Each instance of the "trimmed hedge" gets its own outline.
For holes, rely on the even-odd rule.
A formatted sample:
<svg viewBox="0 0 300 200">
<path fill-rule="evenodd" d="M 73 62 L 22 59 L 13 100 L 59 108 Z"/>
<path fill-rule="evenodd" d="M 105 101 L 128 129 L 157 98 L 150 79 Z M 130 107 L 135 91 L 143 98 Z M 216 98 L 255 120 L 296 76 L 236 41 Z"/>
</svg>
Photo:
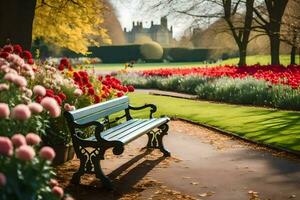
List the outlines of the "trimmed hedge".
<svg viewBox="0 0 300 200">
<path fill-rule="evenodd" d="M 140 46 L 142 45 L 121 45 L 119 46 L 108 46 L 94 47 L 90 47 L 88 51 L 92 53 L 88 56 L 95 57 L 99 57 L 102 61 L 104 63 L 123 63 L 135 60 L 135 61 L 142 58 L 142 56 L 140 50 Z"/>
<path fill-rule="evenodd" d="M 201 62 L 209 59 L 210 57 L 210 49 L 206 49 L 196 48 L 195 49 L 189 48 L 164 48 L 164 53 L 163 58 L 171 62 Z"/>
</svg>

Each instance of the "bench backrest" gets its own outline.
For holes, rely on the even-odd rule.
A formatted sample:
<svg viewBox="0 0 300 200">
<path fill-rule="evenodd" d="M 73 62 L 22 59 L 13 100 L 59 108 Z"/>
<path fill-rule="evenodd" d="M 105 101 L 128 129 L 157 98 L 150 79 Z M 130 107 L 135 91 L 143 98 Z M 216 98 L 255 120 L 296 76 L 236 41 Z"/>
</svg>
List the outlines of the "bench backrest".
<svg viewBox="0 0 300 200">
<path fill-rule="evenodd" d="M 98 120 L 98 119 L 103 118 L 117 112 L 127 109 L 129 105 L 129 99 L 126 95 L 122 97 L 114 99 L 101 103 L 96 104 L 86 107 L 76 110 L 69 112 L 72 116 L 75 123 L 82 124 Z"/>
</svg>

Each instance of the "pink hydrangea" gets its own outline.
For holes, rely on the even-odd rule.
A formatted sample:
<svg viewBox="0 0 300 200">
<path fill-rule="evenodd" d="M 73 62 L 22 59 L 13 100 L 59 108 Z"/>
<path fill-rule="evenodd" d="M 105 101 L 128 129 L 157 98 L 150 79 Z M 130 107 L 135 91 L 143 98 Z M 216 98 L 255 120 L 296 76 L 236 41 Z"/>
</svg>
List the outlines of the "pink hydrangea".
<svg viewBox="0 0 300 200">
<path fill-rule="evenodd" d="M 16 106 L 12 109 L 11 117 L 14 119 L 15 119 L 19 120 L 24 121 L 30 118 L 31 116 L 31 112 L 28 106 L 23 104 L 20 104 Z"/>
<path fill-rule="evenodd" d="M 27 144 L 26 141 L 25 137 L 21 134 L 16 134 L 12 136 L 11 140 L 14 145 L 16 146 L 14 147 L 19 147 L 23 145 L 26 145 Z"/>
<path fill-rule="evenodd" d="M 9 85 L 4 83 L 3 83 L 1 84 L 0 85 L 0 91 L 7 90 L 9 89 Z"/>
<path fill-rule="evenodd" d="M 29 64 L 25 64 L 21 66 L 23 67 L 21 68 L 23 68 L 27 71 L 33 70 L 32 69 L 32 68 Z"/>
<path fill-rule="evenodd" d="M 75 106 L 69 105 L 71 104 L 66 103 L 64 106 L 64 109 L 67 111 L 71 111 L 75 110 Z"/>
<path fill-rule="evenodd" d="M 81 96 L 83 94 L 82 90 L 77 88 L 76 90 L 75 88 L 74 95 L 77 96 Z"/>
<path fill-rule="evenodd" d="M 52 193 L 53 193 L 59 197 L 62 198 L 64 194 L 64 190 L 60 187 L 58 186 L 54 186 L 52 189 Z"/>
<path fill-rule="evenodd" d="M 14 82 L 17 86 L 22 87 L 26 87 L 27 85 L 27 81 L 25 77 L 21 76 L 16 76 L 13 80 L 13 84 Z"/>
<path fill-rule="evenodd" d="M 16 153 L 16 157 L 20 159 L 20 160 L 29 161 L 33 159 L 35 155 L 35 153 L 34 149 L 30 146 L 26 145 L 23 145 L 18 148 L 17 147 Z"/>
<path fill-rule="evenodd" d="M 36 145 L 40 143 L 41 141 L 40 135 L 39 137 L 37 134 L 33 133 L 28 133 L 26 136 L 26 140 L 27 144 L 32 145 Z"/>
<path fill-rule="evenodd" d="M 6 176 L 2 173 L 0 171 L 0 187 L 5 186 L 7 181 L 6 178 Z"/>
<path fill-rule="evenodd" d="M 28 106 L 32 113 L 36 113 L 37 114 L 42 112 L 43 110 L 42 104 L 41 106 L 39 103 L 32 102 L 34 103 L 30 103 Z"/>
<path fill-rule="evenodd" d="M 55 150 L 54 152 L 53 148 L 46 146 L 44 147 L 40 150 L 39 155 L 40 157 L 46 160 L 52 161 L 54 159 L 55 155 Z"/>
<path fill-rule="evenodd" d="M 37 86 L 34 86 L 33 91 L 35 95 L 40 96 L 45 96 L 46 94 L 46 90 L 43 86 L 39 85 L 35 85 Z"/>
<path fill-rule="evenodd" d="M 0 155 L 11 156 L 13 153 L 13 145 L 11 141 L 8 137 L 1 137 L 0 135 Z"/>
<path fill-rule="evenodd" d="M 11 73 L 6 73 L 4 77 L 3 78 L 3 79 L 8 81 L 13 82 L 14 80 L 18 75 Z"/>
<path fill-rule="evenodd" d="M 61 112 L 61 109 L 57 102 L 54 98 L 48 97 L 46 97 L 42 99 L 41 104 L 45 109 L 49 111 L 50 116 L 55 118 L 60 116 Z"/>
<path fill-rule="evenodd" d="M 10 112 L 8 104 L 4 103 L 0 103 L 0 118 L 8 118 L 10 114 Z"/>
</svg>

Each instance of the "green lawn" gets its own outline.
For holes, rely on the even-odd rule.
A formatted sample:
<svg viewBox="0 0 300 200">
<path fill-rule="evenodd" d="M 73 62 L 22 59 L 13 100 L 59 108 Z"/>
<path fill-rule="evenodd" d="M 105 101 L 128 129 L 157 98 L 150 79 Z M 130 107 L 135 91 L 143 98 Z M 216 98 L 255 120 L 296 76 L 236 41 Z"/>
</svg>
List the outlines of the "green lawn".
<svg viewBox="0 0 300 200">
<path fill-rule="evenodd" d="M 146 103 L 154 103 L 159 107 L 156 116 L 165 115 L 172 117 L 178 117 L 213 126 L 223 130 L 231 132 L 245 138 L 291 150 L 300 151 L 300 112 L 286 111 L 279 111 L 271 109 L 224 104 L 190 100 L 168 97 L 151 95 L 135 92 L 134 94 L 130 94 L 131 104 L 137 106 Z M 147 113 L 143 112 L 138 115 L 144 115 Z"/>
<path fill-rule="evenodd" d="M 269 64 L 271 61 L 271 57 L 268 55 L 256 55 L 254 56 L 248 56 L 247 59 L 247 64 L 250 65 L 259 63 L 262 64 Z M 290 62 L 290 55 L 281 55 L 280 58 L 281 64 L 286 65 L 288 65 Z M 234 64 L 238 63 L 239 58 L 233 58 L 231 59 L 225 60 L 219 63 L 222 64 Z M 296 59 L 296 63 L 300 64 L 299 63 L 299 56 L 297 56 Z"/>
<path fill-rule="evenodd" d="M 211 66 L 215 66 L 227 64 L 233 64 L 233 65 L 238 63 L 238 58 L 234 58 L 226 60 L 218 63 L 208 64 L 207 64 L 200 62 L 189 62 L 167 63 L 141 63 L 135 64 L 133 68 L 129 70 L 142 70 L 149 69 L 170 68 L 188 68 L 192 67 Z M 117 71 L 123 69 L 124 69 L 124 64 L 126 63 L 113 63 L 111 64 L 97 64 L 87 65 L 89 66 L 93 66 L 98 71 Z M 266 55 L 257 55 L 255 56 L 248 56 L 247 59 L 247 63 L 251 65 L 251 64 L 255 64 L 259 63 L 262 64 L 266 64 L 270 63 L 270 56 Z M 281 55 L 281 61 L 283 65 L 288 65 L 290 61 L 290 59 L 289 55 Z M 298 64 L 299 62 L 299 55 L 296 60 Z"/>
</svg>

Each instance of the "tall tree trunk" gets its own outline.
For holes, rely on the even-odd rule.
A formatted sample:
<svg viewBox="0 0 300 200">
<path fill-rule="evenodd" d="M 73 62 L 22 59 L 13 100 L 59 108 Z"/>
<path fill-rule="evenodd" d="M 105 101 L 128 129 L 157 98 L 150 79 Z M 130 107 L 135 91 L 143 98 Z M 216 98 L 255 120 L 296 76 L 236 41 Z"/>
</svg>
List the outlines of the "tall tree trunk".
<svg viewBox="0 0 300 200">
<path fill-rule="evenodd" d="M 254 0 L 248 0 L 245 2 L 246 8 L 246 12 L 245 17 L 243 22 L 244 26 L 242 28 L 240 27 L 235 26 L 233 21 L 233 17 L 236 13 L 237 8 L 239 4 L 232 4 L 232 0 L 223 0 L 224 16 L 224 18 L 228 25 L 235 41 L 239 49 L 239 61 L 238 65 L 241 66 L 246 65 L 247 48 L 248 46 L 251 29 L 253 18 L 253 14 L 254 10 L 253 8 Z"/>
<path fill-rule="evenodd" d="M 296 65 L 296 53 L 297 47 L 296 46 L 292 46 L 290 56 L 290 64 L 294 65 L 295 63 Z"/>
<path fill-rule="evenodd" d="M 241 45 L 239 48 L 239 61 L 238 66 L 242 66 L 246 65 L 247 50 L 247 46 L 248 42 L 245 47 L 245 45 Z"/>
<path fill-rule="evenodd" d="M 7 40 L 14 44 L 18 44 L 22 45 L 24 49 L 30 49 L 32 41 L 32 28 L 36 4 L 36 0 L 1 0 L 0 3 L 0 47 L 7 43 Z"/>
<path fill-rule="evenodd" d="M 270 42 L 271 63 L 272 65 L 276 65 L 280 64 L 280 36 L 278 35 L 271 35 L 269 36 Z"/>
<path fill-rule="evenodd" d="M 266 24 L 266 31 L 269 37 L 270 43 L 271 63 L 271 64 L 275 65 L 280 64 L 280 35 L 282 19 L 286 6 L 289 0 L 265 0 L 265 2 L 267 9 L 269 17 L 269 23 Z"/>
</svg>

